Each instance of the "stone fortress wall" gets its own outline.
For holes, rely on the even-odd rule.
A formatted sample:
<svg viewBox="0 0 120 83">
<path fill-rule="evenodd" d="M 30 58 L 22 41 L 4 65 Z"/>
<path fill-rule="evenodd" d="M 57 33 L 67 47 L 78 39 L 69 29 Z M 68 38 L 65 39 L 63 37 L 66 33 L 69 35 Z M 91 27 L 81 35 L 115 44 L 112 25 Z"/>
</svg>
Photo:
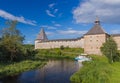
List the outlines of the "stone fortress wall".
<svg viewBox="0 0 120 83">
<path fill-rule="evenodd" d="M 46 35 L 43 28 L 42 30 L 41 28 L 41 31 L 38 36 L 36 40 L 35 41 L 35 49 L 47 49 L 56 48 L 60 48 L 61 46 L 73 48 L 83 48 L 86 54 L 101 54 L 100 48 L 102 45 L 102 44 L 106 42 L 107 38 L 109 38 L 111 35 L 115 41 L 116 42 L 118 46 L 118 50 L 120 50 L 120 34 L 114 34 L 110 35 L 106 33 L 100 25 L 100 22 L 97 18 L 93 27 L 94 28 L 92 28 L 85 34 L 80 38 L 74 39 L 64 39 L 52 40 L 48 40 Z"/>
<path fill-rule="evenodd" d="M 113 35 L 113 38 L 116 43 L 117 43 L 118 49 L 119 51 L 120 49 L 120 35 L 118 33 L 117 35 Z"/>
<path fill-rule="evenodd" d="M 47 49 L 56 48 L 60 48 L 61 46 L 73 48 L 84 48 L 84 38 L 79 38 L 81 39 L 74 39 L 68 40 L 70 39 L 66 40 L 54 40 L 42 42 L 39 42 L 39 40 L 37 41 L 35 41 L 35 49 Z"/>
<path fill-rule="evenodd" d="M 85 39 L 84 44 L 85 53 L 90 54 L 94 54 L 92 53 L 97 54 L 101 54 L 100 48 L 102 45 L 102 44 L 106 42 L 106 34 L 98 34 L 94 35 L 88 35 L 84 36 L 84 41 Z"/>
</svg>

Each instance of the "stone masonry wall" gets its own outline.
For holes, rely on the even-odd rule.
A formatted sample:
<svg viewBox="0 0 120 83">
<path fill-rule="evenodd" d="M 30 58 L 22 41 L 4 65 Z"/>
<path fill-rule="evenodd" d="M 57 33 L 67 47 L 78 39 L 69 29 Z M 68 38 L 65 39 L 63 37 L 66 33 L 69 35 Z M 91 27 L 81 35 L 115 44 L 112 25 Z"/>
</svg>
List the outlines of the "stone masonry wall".
<svg viewBox="0 0 120 83">
<path fill-rule="evenodd" d="M 60 48 L 60 46 L 62 46 L 67 47 L 67 46 L 71 48 L 81 48 L 79 47 L 84 48 L 84 38 L 82 38 L 77 40 L 63 41 L 55 41 L 41 42 L 40 44 L 40 42 L 36 40 L 35 43 L 35 49 L 45 49 L 56 48 Z"/>
<path fill-rule="evenodd" d="M 120 49 L 120 36 L 114 36 L 113 38 L 116 43 L 117 43 L 118 49 L 119 51 Z"/>
<path fill-rule="evenodd" d="M 99 34 L 97 35 L 85 35 L 84 38 L 84 49 L 85 53 L 90 54 L 101 54 L 100 48 L 105 41 L 106 43 L 106 36 L 107 38 L 106 34 Z"/>
<path fill-rule="evenodd" d="M 62 46 L 67 47 L 67 46 L 71 48 L 84 48 L 85 53 L 90 54 L 101 54 L 100 48 L 105 41 L 106 43 L 106 39 L 109 37 L 105 34 L 99 34 L 97 35 L 85 35 L 84 38 L 83 38 L 76 40 L 72 40 L 68 41 L 70 40 L 64 41 L 54 41 L 42 42 L 40 43 L 37 39 L 35 42 L 35 49 L 45 49 L 56 48 L 60 48 L 60 46 Z M 113 38 L 117 44 L 118 46 L 118 50 L 120 50 L 120 36 L 114 36 Z"/>
</svg>

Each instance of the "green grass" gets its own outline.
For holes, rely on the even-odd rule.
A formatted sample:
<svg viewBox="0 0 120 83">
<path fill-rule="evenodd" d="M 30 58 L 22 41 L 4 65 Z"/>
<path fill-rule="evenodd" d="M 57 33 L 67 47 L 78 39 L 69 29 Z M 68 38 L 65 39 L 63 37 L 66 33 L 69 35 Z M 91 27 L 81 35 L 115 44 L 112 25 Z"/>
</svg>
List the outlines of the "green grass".
<svg viewBox="0 0 120 83">
<path fill-rule="evenodd" d="M 110 64 L 105 56 L 92 56 L 92 58 L 93 60 L 89 62 L 83 62 L 83 66 L 84 65 L 79 71 L 72 75 L 70 79 L 72 83 L 120 83 L 120 62 L 116 62 L 112 64 Z"/>
<path fill-rule="evenodd" d="M 61 50 L 60 48 L 56 48 L 54 49 L 39 49 L 37 54 L 36 57 L 37 58 L 44 58 L 48 59 L 49 58 L 62 59 L 64 58 L 69 59 L 73 59 L 78 55 L 84 52 L 85 51 L 81 48 L 65 48 Z"/>
<path fill-rule="evenodd" d="M 15 62 L 7 64 L 1 63 L 0 64 L 0 78 L 7 76 L 13 76 L 25 71 L 31 70 L 37 68 L 39 68 L 45 65 L 47 63 L 45 61 L 41 61 L 43 62 L 39 61 L 25 60 L 27 61 L 16 62 L 15 64 Z"/>
<path fill-rule="evenodd" d="M 120 83 L 120 62 L 116 62 L 112 64 L 112 70 L 113 70 L 111 78 L 111 83 Z"/>
</svg>

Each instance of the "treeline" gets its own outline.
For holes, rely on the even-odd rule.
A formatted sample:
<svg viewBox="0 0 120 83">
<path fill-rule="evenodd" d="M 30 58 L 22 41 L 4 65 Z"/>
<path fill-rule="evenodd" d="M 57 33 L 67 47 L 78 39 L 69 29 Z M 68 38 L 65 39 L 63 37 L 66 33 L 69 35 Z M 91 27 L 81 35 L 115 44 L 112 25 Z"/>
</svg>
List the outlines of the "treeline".
<svg viewBox="0 0 120 83">
<path fill-rule="evenodd" d="M 32 45 L 24 45 L 23 43 L 24 37 L 16 27 L 17 23 L 17 21 L 8 21 L 6 22 L 7 28 L 3 28 L 1 31 L 0 38 L 0 61 L 4 62 L 2 61 L 8 62 L 6 61 L 10 62 L 15 61 L 19 61 L 23 59 L 29 58 L 30 55 L 31 57 L 34 53 L 34 49 L 33 51 L 34 46 Z"/>
</svg>

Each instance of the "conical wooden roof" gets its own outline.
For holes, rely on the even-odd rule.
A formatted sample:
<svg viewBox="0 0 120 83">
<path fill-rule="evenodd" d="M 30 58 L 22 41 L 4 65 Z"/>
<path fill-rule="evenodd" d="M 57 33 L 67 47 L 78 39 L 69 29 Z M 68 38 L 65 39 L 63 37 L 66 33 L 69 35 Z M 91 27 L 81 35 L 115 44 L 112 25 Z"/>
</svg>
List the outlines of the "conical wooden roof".
<svg viewBox="0 0 120 83">
<path fill-rule="evenodd" d="M 106 34 L 106 33 L 100 25 L 100 22 L 98 18 L 95 20 L 95 26 L 94 24 L 93 28 L 92 28 L 84 35 L 89 35 L 102 34 Z"/>
<path fill-rule="evenodd" d="M 41 28 L 41 30 L 37 37 L 37 40 L 45 41 L 49 40 L 48 39 L 43 28 Z"/>
</svg>

